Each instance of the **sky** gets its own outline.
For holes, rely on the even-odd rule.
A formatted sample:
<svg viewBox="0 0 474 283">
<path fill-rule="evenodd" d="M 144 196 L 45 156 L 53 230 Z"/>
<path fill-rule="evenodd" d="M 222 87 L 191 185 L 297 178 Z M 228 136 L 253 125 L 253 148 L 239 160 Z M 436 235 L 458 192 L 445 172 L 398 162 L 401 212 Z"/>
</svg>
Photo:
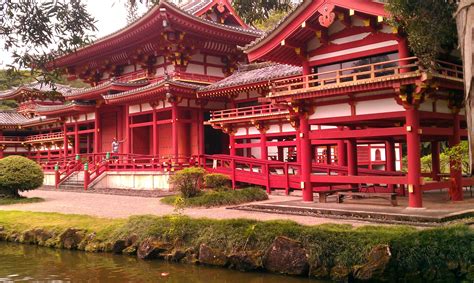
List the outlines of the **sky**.
<svg viewBox="0 0 474 283">
<path fill-rule="evenodd" d="M 87 6 L 89 12 L 96 20 L 96 26 L 98 30 L 93 34 L 98 38 L 102 37 L 111 33 L 123 27 L 127 24 L 126 18 L 127 16 L 127 12 L 125 6 L 125 0 L 84 0 Z M 6 65 L 11 62 L 11 55 L 4 50 L 0 50 L 0 68 L 6 68 Z M 142 13 L 146 11 L 146 7 L 140 7 L 142 8 L 138 11 Z"/>
</svg>

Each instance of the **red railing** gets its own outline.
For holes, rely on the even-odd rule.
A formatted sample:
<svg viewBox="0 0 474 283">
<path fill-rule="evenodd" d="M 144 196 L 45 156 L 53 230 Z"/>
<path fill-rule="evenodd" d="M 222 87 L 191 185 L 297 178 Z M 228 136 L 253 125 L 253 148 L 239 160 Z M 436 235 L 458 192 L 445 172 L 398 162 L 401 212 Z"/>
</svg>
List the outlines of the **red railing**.
<svg viewBox="0 0 474 283">
<path fill-rule="evenodd" d="M 367 83 L 381 81 L 394 80 L 410 76 L 420 75 L 422 70 L 420 66 L 418 58 L 414 57 L 405 58 L 358 66 L 330 71 L 277 80 L 271 81 L 271 97 L 294 94 L 304 92 L 315 91 L 338 86 L 352 85 L 355 83 Z M 443 76 L 447 78 L 462 81 L 463 75 L 461 66 L 446 62 L 438 61 L 434 74 Z"/>
<path fill-rule="evenodd" d="M 21 142 L 25 140 L 25 137 L 11 136 L 0 136 L 0 142 Z"/>
<path fill-rule="evenodd" d="M 55 172 L 55 184 L 57 190 L 61 184 L 62 183 L 67 180 L 70 176 L 79 171 L 83 168 L 83 163 L 79 160 L 73 160 L 66 163 L 63 166 L 62 171 L 59 164 L 56 165 Z"/>
<path fill-rule="evenodd" d="M 54 133 L 40 134 L 37 135 L 27 136 L 25 140 L 27 142 L 40 141 L 56 139 L 63 139 L 64 137 L 64 133 L 62 132 L 58 132 Z"/>
<path fill-rule="evenodd" d="M 208 75 L 190 73 L 180 72 L 174 72 L 174 73 L 170 75 L 175 79 L 180 80 L 184 80 L 198 82 L 213 83 L 219 81 L 223 79 L 223 77 L 212 76 Z"/>
<path fill-rule="evenodd" d="M 117 78 L 117 81 L 123 82 L 127 82 L 140 80 L 149 78 L 149 76 L 147 70 L 140 70 L 125 74 Z"/>
<path fill-rule="evenodd" d="M 275 114 L 287 114 L 289 111 L 280 107 L 278 107 L 273 104 L 266 104 L 262 105 L 237 108 L 215 111 L 211 112 L 211 121 L 215 120 L 228 119 L 248 117 L 268 115 L 270 114 L 274 115 Z"/>
</svg>

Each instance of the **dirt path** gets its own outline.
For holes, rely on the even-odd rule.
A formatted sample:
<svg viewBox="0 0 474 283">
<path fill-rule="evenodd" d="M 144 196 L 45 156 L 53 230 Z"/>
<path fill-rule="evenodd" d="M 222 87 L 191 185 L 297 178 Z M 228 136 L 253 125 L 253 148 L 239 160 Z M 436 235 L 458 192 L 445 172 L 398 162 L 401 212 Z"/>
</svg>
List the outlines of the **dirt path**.
<svg viewBox="0 0 474 283">
<path fill-rule="evenodd" d="M 151 198 L 127 196 L 96 194 L 89 194 L 70 192 L 61 192 L 40 190 L 36 190 L 23 194 L 28 197 L 41 197 L 46 201 L 37 203 L 0 206 L 0 210 L 17 210 L 41 212 L 55 212 L 67 214 L 79 214 L 110 218 L 125 218 L 129 216 L 149 214 L 156 215 L 165 215 L 173 213 L 173 207 L 167 205 L 161 204 L 158 198 Z M 189 208 L 184 210 L 184 214 L 193 217 L 204 217 L 216 219 L 246 218 L 260 220 L 292 220 L 305 225 L 314 225 L 326 223 L 330 223 L 351 224 L 357 226 L 375 224 L 361 221 L 340 220 L 307 216 L 299 216 L 230 210 L 223 207 L 206 209 L 202 208 Z M 270 199 L 264 202 L 277 202 L 286 200 L 297 199 L 297 197 L 285 196 L 270 196 Z"/>
</svg>

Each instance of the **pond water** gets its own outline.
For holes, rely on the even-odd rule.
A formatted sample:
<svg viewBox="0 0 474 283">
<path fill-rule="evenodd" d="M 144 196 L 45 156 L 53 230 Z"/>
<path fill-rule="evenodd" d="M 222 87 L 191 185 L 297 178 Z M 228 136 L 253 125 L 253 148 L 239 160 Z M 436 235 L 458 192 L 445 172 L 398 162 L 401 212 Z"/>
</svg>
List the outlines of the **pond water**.
<svg viewBox="0 0 474 283">
<path fill-rule="evenodd" d="M 283 276 L 265 273 L 246 273 L 226 269 L 184 264 L 173 264 L 162 261 L 143 261 L 132 257 L 120 255 L 87 253 L 79 251 L 67 251 L 34 246 L 0 242 L 0 282 L 133 282 L 174 282 L 237 283 L 264 283 L 268 282 L 277 283 L 281 282 L 290 283 L 310 282 L 317 283 L 321 281 L 295 277 Z"/>
</svg>

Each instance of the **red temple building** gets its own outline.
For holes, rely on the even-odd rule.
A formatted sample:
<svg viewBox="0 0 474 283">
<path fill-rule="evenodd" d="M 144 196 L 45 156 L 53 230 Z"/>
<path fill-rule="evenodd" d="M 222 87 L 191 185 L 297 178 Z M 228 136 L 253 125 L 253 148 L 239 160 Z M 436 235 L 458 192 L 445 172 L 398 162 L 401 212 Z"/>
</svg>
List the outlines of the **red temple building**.
<svg viewBox="0 0 474 283">
<path fill-rule="evenodd" d="M 303 201 L 312 201 L 316 192 L 323 202 L 326 196 L 340 191 L 364 191 L 371 185 L 374 194 L 407 194 L 410 207 L 422 207 L 423 191 L 447 189 L 452 200 L 463 200 L 462 188 L 473 183 L 473 178 L 462 176 L 461 170 L 453 165 L 449 176 L 440 175 L 440 143 L 447 141 L 451 147 L 467 137 L 463 105 L 463 74 L 457 58 L 448 56 L 435 64 L 433 70 L 422 69 L 417 58 L 411 57 L 404 33 L 386 24 L 388 15 L 381 2 L 365 0 L 326 0 L 304 1 L 269 32 L 263 33 L 248 26 L 239 18 L 227 0 L 189 1 L 178 6 L 163 0 L 137 21 L 116 32 L 51 63 L 51 68 L 61 68 L 71 80 L 79 79 L 90 84 L 90 88 L 78 89 L 58 85 L 54 88 L 35 84 L 0 93 L 0 99 L 15 99 L 19 104 L 17 111 L 0 112 L 0 155 L 22 154 L 39 162 L 46 172 L 45 184 L 58 187 L 168 189 L 168 176 L 182 167 L 200 165 L 210 171 L 230 175 L 234 186 L 243 183 L 264 186 L 267 190 L 302 191 Z M 432 143 L 432 172 L 421 172 L 420 143 Z M 113 138 L 120 142 L 119 152 L 111 152 Z M 401 165 L 404 154 L 408 160 L 407 165 Z"/>
</svg>

